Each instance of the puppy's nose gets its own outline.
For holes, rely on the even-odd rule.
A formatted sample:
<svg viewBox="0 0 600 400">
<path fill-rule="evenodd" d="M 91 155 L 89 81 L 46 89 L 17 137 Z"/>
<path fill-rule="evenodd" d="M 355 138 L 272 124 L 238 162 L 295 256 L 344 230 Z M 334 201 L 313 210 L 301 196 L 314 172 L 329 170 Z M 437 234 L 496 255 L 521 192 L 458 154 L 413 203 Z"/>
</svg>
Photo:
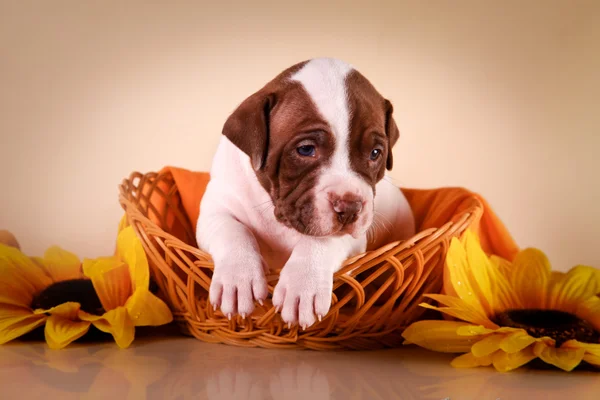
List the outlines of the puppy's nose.
<svg viewBox="0 0 600 400">
<path fill-rule="evenodd" d="M 336 200 L 332 203 L 334 211 L 337 213 L 338 219 L 341 223 L 345 225 L 353 222 L 357 220 L 358 215 L 361 211 L 363 206 L 362 201 L 356 200 Z"/>
</svg>

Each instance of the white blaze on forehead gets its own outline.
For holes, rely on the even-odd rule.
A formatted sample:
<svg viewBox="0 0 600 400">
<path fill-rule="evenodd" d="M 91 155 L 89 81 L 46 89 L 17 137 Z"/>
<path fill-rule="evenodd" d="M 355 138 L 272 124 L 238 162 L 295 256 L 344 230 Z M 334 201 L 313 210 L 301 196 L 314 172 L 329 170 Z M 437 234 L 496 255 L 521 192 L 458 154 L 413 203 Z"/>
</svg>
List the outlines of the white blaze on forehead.
<svg viewBox="0 0 600 400">
<path fill-rule="evenodd" d="M 319 222 L 322 231 L 330 231 L 334 229 L 335 213 L 329 197 L 329 193 L 343 196 L 349 192 L 359 196 L 366 204 L 354 227 L 355 231 L 352 235 L 365 233 L 372 222 L 373 191 L 370 185 L 356 172 L 352 168 L 350 160 L 350 111 L 348 102 L 347 83 L 346 77 L 354 69 L 350 65 L 342 61 L 328 58 L 319 58 L 307 62 L 302 68 L 292 75 L 291 80 L 298 82 L 303 86 L 321 116 L 328 123 L 335 138 L 335 146 L 329 165 L 321 171 L 316 185 L 314 202 L 315 208 L 314 217 Z"/>
<path fill-rule="evenodd" d="M 329 124 L 335 136 L 336 144 L 332 160 L 331 169 L 340 174 L 346 174 L 351 173 L 348 144 L 349 140 L 349 130 L 350 118 L 346 87 L 346 77 L 353 68 L 348 64 L 339 60 L 327 58 L 320 58 L 311 60 L 292 76 L 291 80 L 301 83 L 311 98 L 321 115 Z"/>
</svg>

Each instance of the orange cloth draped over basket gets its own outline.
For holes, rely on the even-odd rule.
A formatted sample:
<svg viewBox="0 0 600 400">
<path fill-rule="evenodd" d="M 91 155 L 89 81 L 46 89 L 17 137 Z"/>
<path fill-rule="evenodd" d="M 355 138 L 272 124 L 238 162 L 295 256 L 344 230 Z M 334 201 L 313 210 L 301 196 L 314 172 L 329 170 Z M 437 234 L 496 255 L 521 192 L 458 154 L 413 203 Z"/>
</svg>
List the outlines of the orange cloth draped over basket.
<svg viewBox="0 0 600 400">
<path fill-rule="evenodd" d="M 479 201 L 483 210 L 481 217 L 471 225 L 470 229 L 479 236 L 483 249 L 489 254 L 494 254 L 511 261 L 519 250 L 517 245 L 506 228 L 484 198 L 472 192 L 462 188 L 443 188 L 426 190 L 401 188 L 411 206 L 415 215 L 417 230 L 420 231 L 431 228 L 438 228 L 450 221 L 455 216 L 472 206 L 473 201 Z M 199 204 L 204 193 L 209 180 L 209 174 L 205 172 L 193 172 L 185 169 L 173 167 L 165 167 L 161 172 L 171 172 L 177 186 L 183 206 L 194 229 L 199 215 Z M 162 198 L 157 197 L 150 200 L 160 202 Z M 178 232 L 170 232 L 177 237 Z M 155 204 L 158 208 L 161 204 Z"/>
</svg>

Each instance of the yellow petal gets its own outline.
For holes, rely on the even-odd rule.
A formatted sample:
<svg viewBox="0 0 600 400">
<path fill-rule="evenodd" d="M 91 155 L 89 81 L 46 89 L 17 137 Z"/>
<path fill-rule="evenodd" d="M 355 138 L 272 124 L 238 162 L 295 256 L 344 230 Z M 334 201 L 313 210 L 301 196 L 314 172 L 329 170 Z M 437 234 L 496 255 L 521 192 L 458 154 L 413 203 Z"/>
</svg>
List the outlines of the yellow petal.
<svg viewBox="0 0 600 400">
<path fill-rule="evenodd" d="M 138 289 L 127 301 L 125 305 L 128 311 L 129 315 L 135 326 L 158 326 L 170 323 L 173 319 L 172 313 L 168 307 L 163 301 L 146 289 Z"/>
<path fill-rule="evenodd" d="M 463 326 L 458 328 L 456 333 L 460 336 L 475 336 L 486 335 L 495 332 L 495 330 L 493 329 L 489 329 L 482 326 L 468 325 L 467 326 Z"/>
<path fill-rule="evenodd" d="M 595 329 L 596 331 L 600 332 L 600 297 L 596 296 L 593 296 L 579 304 L 575 312 L 575 315 L 591 324 Z"/>
<path fill-rule="evenodd" d="M 556 309 L 556 305 L 559 299 L 560 295 L 560 291 L 564 282 L 566 274 L 560 271 L 552 271 L 549 278 L 548 287 L 548 301 L 546 305 L 548 309 Z"/>
<path fill-rule="evenodd" d="M 82 278 L 81 263 L 78 257 L 74 254 L 60 248 L 60 247 L 55 246 L 50 248 L 45 252 L 43 260 L 45 269 L 48 274 L 53 280 L 55 282 Z"/>
<path fill-rule="evenodd" d="M 598 356 L 591 354 L 586 353 L 583 358 L 584 361 L 595 366 L 600 367 L 600 356 Z"/>
<path fill-rule="evenodd" d="M 518 295 L 517 295 L 508 278 L 506 278 L 503 274 L 496 270 L 494 290 L 496 295 L 496 304 L 495 312 L 502 311 L 509 309 L 518 309 L 523 308 L 521 301 Z"/>
<path fill-rule="evenodd" d="M 90 322 L 83 322 L 79 320 L 79 314 L 81 307 L 79 303 L 73 302 L 67 302 L 46 310 L 41 309 L 35 310 L 35 314 L 51 314 L 46 324 L 45 331 L 46 341 L 51 349 L 58 349 L 66 347 L 68 344 L 84 335 L 88 331 Z"/>
<path fill-rule="evenodd" d="M 33 256 L 28 258 L 41 270 L 45 272 L 46 272 L 46 269 L 44 263 L 44 259 L 40 257 Z"/>
<path fill-rule="evenodd" d="M 592 354 L 596 356 L 600 357 L 600 344 L 592 343 L 588 343 L 580 342 L 576 340 L 569 340 L 562 345 L 561 348 L 581 349 L 585 349 L 586 353 Z"/>
<path fill-rule="evenodd" d="M 471 285 L 477 296 L 481 305 L 485 311 L 486 315 L 493 315 L 497 302 L 495 296 L 496 292 L 494 282 L 496 278 L 492 265 L 488 257 L 483 250 L 480 244 L 479 240 L 475 234 L 468 230 L 465 234 L 465 247 L 469 269 Z"/>
<path fill-rule="evenodd" d="M 529 346 L 537 341 L 534 337 L 530 336 L 526 331 L 522 330 L 517 331 L 512 333 L 505 336 L 503 340 L 500 344 L 500 349 L 509 354 L 521 352 L 523 350 L 529 347 Z"/>
<path fill-rule="evenodd" d="M 516 352 L 508 353 L 501 351 L 496 352 L 492 358 L 493 364 L 496 370 L 502 372 L 506 372 L 511 371 L 520 367 L 528 363 L 536 358 L 531 346 Z"/>
<path fill-rule="evenodd" d="M 119 222 L 118 227 L 118 233 L 119 233 L 127 227 L 129 226 L 127 215 L 128 214 L 123 214 L 123 215 Z"/>
<path fill-rule="evenodd" d="M 469 271 L 471 267 L 468 262 L 467 254 L 462 244 L 458 238 L 452 238 L 446 257 L 445 266 L 446 274 L 449 278 L 456 295 L 480 313 L 485 314 L 485 311 L 481 304 L 476 291 L 473 287 L 470 278 L 470 273 Z"/>
<path fill-rule="evenodd" d="M 511 334 L 515 332 L 520 330 L 520 329 L 509 327 L 501 327 L 496 329 L 492 329 L 486 328 L 482 326 L 477 326 L 473 325 L 471 326 L 467 326 L 461 327 L 457 329 L 457 335 L 462 336 L 488 335 L 492 333 L 505 334 Z"/>
<path fill-rule="evenodd" d="M 504 340 L 505 336 L 502 334 L 493 334 L 486 337 L 474 344 L 471 349 L 471 353 L 476 357 L 479 358 L 491 355 L 500 349 L 500 343 Z"/>
<path fill-rule="evenodd" d="M 469 305 L 461 299 L 457 297 L 443 294 L 425 294 L 424 297 L 430 298 L 434 300 L 442 305 L 456 308 L 460 308 L 471 309 Z"/>
<path fill-rule="evenodd" d="M 87 333 L 91 322 L 70 319 L 57 314 L 53 314 L 48 319 L 45 328 L 45 338 L 48 345 L 51 349 L 61 349 L 78 339 Z"/>
<path fill-rule="evenodd" d="M 402 334 L 403 338 L 409 343 L 414 344 L 433 351 L 457 353 L 470 351 L 472 344 L 477 342 L 479 336 L 474 336 L 470 337 L 460 336 L 456 333 L 458 328 L 469 324 L 454 321 L 426 320 L 424 321 L 418 321 L 409 326 Z"/>
<path fill-rule="evenodd" d="M 426 308 L 436 310 L 463 321 L 471 322 L 473 324 L 482 325 L 488 328 L 494 329 L 498 327 L 498 326 L 485 317 L 481 317 L 480 315 L 471 313 L 470 311 L 463 308 L 445 307 L 437 307 L 423 302 L 420 306 Z"/>
<path fill-rule="evenodd" d="M 73 319 L 77 319 L 80 308 L 80 304 L 76 302 L 67 302 L 46 310 L 42 309 L 38 309 L 33 312 L 36 314 L 50 314 L 59 316 L 64 318 Z"/>
<path fill-rule="evenodd" d="M 508 309 L 523 308 L 518 297 L 515 293 L 510 281 L 510 278 L 512 274 L 513 265 L 509 261 L 497 256 L 493 255 L 489 258 L 495 272 L 494 278 L 496 302 L 496 307 L 495 311 L 502 311 Z"/>
<path fill-rule="evenodd" d="M 496 325 L 483 313 L 472 307 L 460 298 L 441 294 L 428 294 L 424 296 L 434 300 L 441 304 L 457 310 L 462 310 L 460 319 L 466 322 L 470 322 L 474 324 L 483 324 L 489 327 L 496 327 Z"/>
<path fill-rule="evenodd" d="M 509 278 L 511 274 L 512 267 L 512 263 L 509 261 L 503 258 L 496 255 L 491 255 L 490 257 L 490 261 L 495 268 L 507 278 Z"/>
<path fill-rule="evenodd" d="M 131 293 L 135 292 L 136 288 L 143 288 L 148 289 L 150 276 L 148 262 L 141 242 L 136 235 L 133 227 L 129 226 L 121 231 L 118 235 L 117 244 L 118 253 L 121 258 L 129 267 L 131 277 L 132 285 Z"/>
<path fill-rule="evenodd" d="M 0 344 L 4 344 L 32 331 L 45 323 L 47 317 L 44 315 L 36 315 L 28 308 L 5 304 L 0 304 Z"/>
<path fill-rule="evenodd" d="M 553 365 L 565 371 L 571 371 L 580 364 L 585 354 L 586 350 L 582 348 L 577 349 L 567 348 L 556 348 L 548 345 L 542 342 L 537 342 L 534 346 L 533 351 L 535 355 L 548 364 Z"/>
<path fill-rule="evenodd" d="M 26 307 L 30 305 L 36 292 L 23 287 L 19 288 L 14 288 L 15 284 L 8 279 L 5 283 L 4 281 L 0 282 L 0 303 L 5 304 L 11 305 L 19 307 Z"/>
<path fill-rule="evenodd" d="M 93 315 L 80 311 L 79 316 L 82 320 L 89 321 L 98 329 L 106 333 L 110 333 L 113 337 L 115 341 L 120 348 L 127 348 L 133 342 L 135 334 L 135 327 L 129 316 L 126 307 L 119 307 L 105 313 L 104 315 L 100 316 Z"/>
<path fill-rule="evenodd" d="M 511 272 L 511 283 L 514 291 L 520 300 L 522 307 L 527 308 L 545 308 L 546 304 L 548 284 L 551 272 L 551 266 L 545 254 L 537 249 L 525 249 L 516 255 Z"/>
<path fill-rule="evenodd" d="M 585 350 L 585 354 L 583 360 L 593 365 L 600 366 L 600 344 L 592 343 L 587 343 L 579 342 L 575 340 L 569 340 L 562 345 L 561 348 L 580 349 Z"/>
<path fill-rule="evenodd" d="M 0 303 L 9 304 L 28 307 L 31 303 L 35 294 L 39 293 L 52 284 L 51 278 L 33 261 L 19 250 L 12 247 L 0 244 L 0 278 Z"/>
<path fill-rule="evenodd" d="M 456 368 L 472 368 L 482 366 L 488 366 L 492 364 L 492 356 L 487 356 L 478 358 L 471 353 L 467 353 L 453 359 L 450 365 Z"/>
<path fill-rule="evenodd" d="M 567 312 L 571 312 L 575 311 L 578 305 L 589 298 L 594 296 L 600 292 L 600 270 L 592 267 L 582 266 L 578 266 L 571 269 L 565 274 L 555 275 L 560 278 L 552 285 L 552 308 Z"/>
<path fill-rule="evenodd" d="M 124 305 L 131 294 L 131 280 L 129 272 L 129 267 L 119 259 L 115 257 L 105 257 L 92 260 L 84 259 L 83 268 L 84 274 L 91 279 L 95 290 L 99 298 L 104 309 L 108 311 Z"/>
</svg>

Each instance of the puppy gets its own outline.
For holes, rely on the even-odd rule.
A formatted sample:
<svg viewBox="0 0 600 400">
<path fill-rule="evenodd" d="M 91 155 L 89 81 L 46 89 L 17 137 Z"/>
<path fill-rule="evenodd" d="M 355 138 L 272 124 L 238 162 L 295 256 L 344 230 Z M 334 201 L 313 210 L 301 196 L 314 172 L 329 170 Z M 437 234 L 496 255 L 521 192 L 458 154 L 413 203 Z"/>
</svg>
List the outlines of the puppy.
<svg viewBox="0 0 600 400">
<path fill-rule="evenodd" d="M 299 325 L 305 329 L 327 314 L 331 304 L 333 276 L 347 258 L 392 241 L 407 239 L 414 234 L 414 217 L 401 191 L 383 178 L 393 164 L 392 148 L 399 138 L 399 131 L 393 117 L 391 103 L 379 94 L 367 79 L 347 63 L 335 59 L 321 58 L 303 62 L 288 68 L 240 104 L 224 124 L 223 134 L 210 170 L 211 178 L 202 200 L 197 228 L 197 244 L 214 259 L 214 271 L 209 296 L 210 303 L 230 318 L 236 314 L 246 317 L 252 313 L 256 301 L 262 305 L 268 294 L 265 272 L 269 269 L 281 269 L 279 281 L 274 289 L 272 301 L 285 323 Z"/>
</svg>

